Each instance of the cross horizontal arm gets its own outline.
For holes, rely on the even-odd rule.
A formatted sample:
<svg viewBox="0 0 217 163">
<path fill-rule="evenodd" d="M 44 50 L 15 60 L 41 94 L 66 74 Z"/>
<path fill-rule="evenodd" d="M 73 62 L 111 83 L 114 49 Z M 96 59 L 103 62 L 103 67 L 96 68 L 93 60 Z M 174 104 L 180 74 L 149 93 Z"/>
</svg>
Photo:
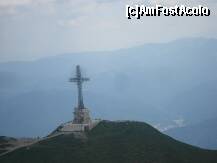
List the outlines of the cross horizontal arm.
<svg viewBox="0 0 217 163">
<path fill-rule="evenodd" d="M 91 79 L 89 78 L 81 78 L 82 81 L 89 81 Z"/>
<path fill-rule="evenodd" d="M 70 78 L 69 81 L 72 82 L 78 82 L 79 80 L 79 78 Z"/>
<path fill-rule="evenodd" d="M 81 81 L 81 82 L 85 81 L 89 81 L 91 79 L 87 78 L 70 78 L 69 81 L 72 82 L 77 82 Z"/>
</svg>

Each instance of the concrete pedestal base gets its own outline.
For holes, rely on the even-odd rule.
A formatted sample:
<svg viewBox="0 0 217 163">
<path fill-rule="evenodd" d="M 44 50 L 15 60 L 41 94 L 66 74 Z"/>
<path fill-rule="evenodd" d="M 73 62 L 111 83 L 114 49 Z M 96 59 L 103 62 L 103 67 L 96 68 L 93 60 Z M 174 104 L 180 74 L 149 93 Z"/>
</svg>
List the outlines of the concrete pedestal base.
<svg viewBox="0 0 217 163">
<path fill-rule="evenodd" d="M 73 110 L 75 110 L 74 113 L 74 118 L 73 123 L 76 124 L 89 124 L 91 123 L 91 119 L 89 114 L 89 110 L 86 108 L 77 108 L 77 107 Z"/>
</svg>

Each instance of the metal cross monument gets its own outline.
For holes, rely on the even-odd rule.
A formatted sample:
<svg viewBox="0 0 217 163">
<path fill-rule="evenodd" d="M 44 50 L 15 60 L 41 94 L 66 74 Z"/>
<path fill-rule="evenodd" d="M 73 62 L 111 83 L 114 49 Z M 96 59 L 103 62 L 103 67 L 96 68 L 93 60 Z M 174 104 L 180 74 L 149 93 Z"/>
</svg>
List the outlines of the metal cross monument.
<svg viewBox="0 0 217 163">
<path fill-rule="evenodd" d="M 82 86 L 83 82 L 88 81 L 91 79 L 82 76 L 80 67 L 78 64 L 76 67 L 76 77 L 72 78 L 70 78 L 70 82 L 75 82 L 77 84 L 78 90 L 78 109 L 85 109 L 83 101 L 82 88 Z"/>
</svg>

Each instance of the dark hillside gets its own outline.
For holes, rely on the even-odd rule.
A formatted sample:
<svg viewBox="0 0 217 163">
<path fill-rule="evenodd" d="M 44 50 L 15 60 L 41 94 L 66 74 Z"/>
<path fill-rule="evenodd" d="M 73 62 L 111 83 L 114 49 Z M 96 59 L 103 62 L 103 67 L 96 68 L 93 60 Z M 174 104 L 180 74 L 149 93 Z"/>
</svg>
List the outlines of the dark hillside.
<svg viewBox="0 0 217 163">
<path fill-rule="evenodd" d="M 4 136 L 0 136 L 0 154 L 5 152 L 9 150 L 7 148 L 11 146 L 10 141 L 15 141 L 16 139 L 9 137 Z"/>
<path fill-rule="evenodd" d="M 132 122 L 128 121 L 122 122 L 117 122 L 103 121 L 96 127 L 86 134 L 87 138 L 82 137 L 81 139 L 73 137 L 73 134 L 65 135 L 60 136 L 46 140 L 27 148 L 22 148 L 0 158 L 0 163 L 74 163 L 121 163 L 119 162 L 128 163 L 200 163 L 217 162 L 217 151 L 204 150 L 177 141 L 159 132 L 148 124 L 140 122 Z"/>
</svg>

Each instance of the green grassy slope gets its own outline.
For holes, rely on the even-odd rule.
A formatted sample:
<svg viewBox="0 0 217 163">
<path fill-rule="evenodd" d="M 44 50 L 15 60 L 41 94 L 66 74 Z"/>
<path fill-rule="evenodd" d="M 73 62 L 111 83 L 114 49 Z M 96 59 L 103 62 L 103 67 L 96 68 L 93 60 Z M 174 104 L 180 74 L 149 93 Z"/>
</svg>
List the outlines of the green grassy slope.
<svg viewBox="0 0 217 163">
<path fill-rule="evenodd" d="M 11 146 L 9 142 L 11 141 L 15 141 L 16 139 L 9 137 L 4 136 L 0 136 L 0 154 L 5 152 L 8 150 L 6 148 Z"/>
<path fill-rule="evenodd" d="M 28 148 L 22 148 L 0 158 L 0 163 L 122 163 L 120 162 L 127 163 L 206 163 L 217 162 L 217 151 L 203 150 L 177 141 L 159 132 L 152 127 L 145 123 L 137 122 L 113 122 L 103 121 L 97 125 L 94 129 L 87 133 L 87 139 L 82 139 L 74 138 L 73 134 L 60 136 L 35 144 Z"/>
</svg>

